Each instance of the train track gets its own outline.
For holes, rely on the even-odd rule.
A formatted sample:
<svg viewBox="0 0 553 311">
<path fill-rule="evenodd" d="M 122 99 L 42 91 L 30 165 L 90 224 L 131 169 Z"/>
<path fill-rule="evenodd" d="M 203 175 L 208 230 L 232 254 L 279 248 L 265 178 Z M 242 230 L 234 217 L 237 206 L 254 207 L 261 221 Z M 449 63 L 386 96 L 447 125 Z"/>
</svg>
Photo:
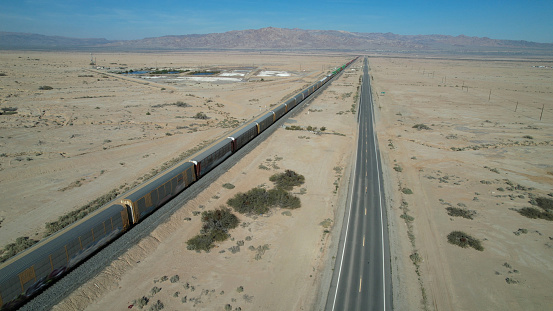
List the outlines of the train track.
<svg viewBox="0 0 553 311">
<path fill-rule="evenodd" d="M 132 247 L 136 245 L 143 239 L 147 237 L 161 224 L 165 222 L 178 210 L 189 201 L 193 199 L 245 156 L 271 135 L 289 119 L 302 112 L 304 108 L 336 79 L 343 73 L 342 71 L 291 110 L 284 116 L 227 159 L 200 179 L 191 185 L 170 201 L 133 227 L 119 238 L 110 243 L 90 258 L 80 264 L 70 272 L 20 308 L 23 311 L 47 310 L 52 308 L 107 267 L 115 260 L 120 257 Z"/>
</svg>

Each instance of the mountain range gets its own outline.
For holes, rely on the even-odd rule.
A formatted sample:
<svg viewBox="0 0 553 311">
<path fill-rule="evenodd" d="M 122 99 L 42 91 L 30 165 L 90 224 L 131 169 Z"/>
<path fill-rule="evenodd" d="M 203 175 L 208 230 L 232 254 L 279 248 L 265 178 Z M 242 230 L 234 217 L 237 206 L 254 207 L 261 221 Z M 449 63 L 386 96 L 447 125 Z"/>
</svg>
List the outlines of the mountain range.
<svg viewBox="0 0 553 311">
<path fill-rule="evenodd" d="M 28 49 L 37 50 L 89 50 L 146 51 L 169 50 L 270 50 L 293 51 L 391 52 L 400 53 L 418 52 L 423 53 L 532 54 L 553 56 L 553 43 L 540 43 L 524 41 L 490 39 L 486 37 L 479 37 L 440 35 L 401 35 L 390 33 L 364 33 L 330 30 L 308 30 L 267 27 L 259 29 L 238 30 L 221 33 L 178 35 L 173 35 L 132 40 L 110 40 L 98 38 L 90 38 L 86 39 L 11 32 L 0 32 L 0 49 L 19 50 Z"/>
</svg>

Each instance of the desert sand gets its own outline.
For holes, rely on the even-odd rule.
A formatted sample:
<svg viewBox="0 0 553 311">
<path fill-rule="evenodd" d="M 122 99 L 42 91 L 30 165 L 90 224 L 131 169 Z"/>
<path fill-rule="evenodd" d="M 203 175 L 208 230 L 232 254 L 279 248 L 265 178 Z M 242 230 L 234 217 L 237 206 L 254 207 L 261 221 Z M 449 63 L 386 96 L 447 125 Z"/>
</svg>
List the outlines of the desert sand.
<svg viewBox="0 0 553 311">
<path fill-rule="evenodd" d="M 550 102 L 553 89 L 553 69 L 532 67 L 552 64 L 522 61 L 464 60 L 389 58 L 372 58 L 371 71 L 379 116 L 377 130 L 384 162 L 389 171 L 389 186 L 393 189 L 389 211 L 392 236 L 397 235 L 402 253 L 392 256 L 393 266 L 406 268 L 393 276 L 396 286 L 407 287 L 393 298 L 398 310 L 426 309 L 431 310 L 543 310 L 552 308 L 549 288 L 553 285 L 553 276 L 549 272 L 553 267 L 553 230 L 550 221 L 525 218 L 513 209 L 531 206 L 529 202 L 532 197 L 551 197 L 553 188 L 553 107 Z M 448 243 L 447 235 L 456 229 L 481 240 L 484 250 L 464 249 Z M 446 207 L 467 208 L 476 213 L 472 220 L 448 215 Z M 420 257 L 415 275 L 412 258 Z M 414 292 L 413 275 L 419 284 L 416 297 Z M 425 124 L 429 130 L 412 128 L 418 124 Z M 410 188 L 414 194 L 405 194 L 399 189 Z"/>
<path fill-rule="evenodd" d="M 394 306 L 396 310 L 498 310 L 513 309 L 542 310 L 550 307 L 553 231 L 547 220 L 525 218 L 514 210 L 529 205 L 531 197 L 548 197 L 553 188 L 552 140 L 553 108 L 550 103 L 553 81 L 553 69 L 532 67 L 547 64 L 516 60 L 476 60 L 375 57 L 370 58 L 377 131 L 383 163 L 393 268 Z M 98 54 L 92 68 L 89 53 L 10 52 L 1 54 L 1 107 L 18 107 L 18 115 L 1 116 L 0 179 L 3 191 L 1 239 L 4 244 L 24 235 L 40 237 L 44 223 L 118 186 L 127 185 L 178 154 L 231 130 L 226 124 L 245 122 L 323 75 L 333 65 L 340 65 L 351 57 L 342 55 L 232 54 Z M 222 310 L 227 305 L 244 310 L 322 310 L 339 237 L 356 137 L 355 115 L 350 113 L 359 81 L 361 61 L 356 63 L 300 113 L 287 122 L 291 125 L 326 127 L 324 134 L 280 129 L 199 195 L 176 212 L 170 220 L 62 302 L 54 309 L 123 310 L 143 296 L 150 297 L 149 307 L 159 300 L 170 310 Z M 222 242 L 208 254 L 186 250 L 186 241 L 199 232 L 201 222 L 198 212 L 223 206 L 228 198 L 257 186 L 272 188 L 269 176 L 289 168 L 305 176 L 306 183 L 293 191 L 300 197 L 303 207 L 283 214 L 286 210 L 274 209 L 268 216 L 253 218 L 239 214 L 242 225 L 231 231 L 232 239 Z M 235 70 L 254 67 L 243 77 L 251 82 L 173 81 L 167 78 L 146 79 L 116 75 L 99 65 L 139 69 L 144 67 L 205 69 L 224 68 L 230 78 L 242 77 Z M 446 236 L 453 230 L 463 231 L 482 241 L 483 251 L 450 245 Z M 445 207 L 463 207 L 476 213 L 472 220 L 448 215 Z M 151 107 L 181 101 L 193 105 L 186 108 L 170 105 Z M 201 121 L 192 117 L 201 111 L 211 118 Z M 38 91 L 41 85 L 53 86 L 54 90 Z M 410 188 L 414 194 L 403 194 L 402 188 Z M 224 183 L 236 185 L 234 189 L 223 188 Z M 240 244 L 240 251 L 232 253 L 231 248 Z M 412 128 L 423 123 L 428 129 Z"/>
<path fill-rule="evenodd" d="M 114 189 L 122 192 L 154 168 L 186 151 L 229 132 L 234 126 L 242 124 L 323 75 L 322 71 L 342 63 L 347 58 L 331 56 L 318 57 L 314 61 L 310 55 L 299 57 L 283 56 L 276 58 L 269 55 L 189 54 L 93 54 L 96 65 L 90 66 L 91 56 L 86 53 L 58 53 L 7 51 L 0 54 L 0 85 L 0 107 L 5 108 L 17 108 L 17 114 L 0 116 L 0 180 L 3 200 L 0 204 L 0 246 L 11 242 L 23 235 L 39 240 L 43 235 L 44 225 Z M 239 81 L 219 81 L 185 80 L 175 81 L 180 75 L 142 78 L 132 75 L 120 75 L 113 72 L 143 68 L 170 68 L 186 70 L 220 70 L 229 73 L 241 68 L 248 74 Z M 261 78 L 256 76 L 261 70 L 278 69 L 290 73 L 287 77 L 265 76 Z M 199 112 L 206 114 L 207 120 L 193 118 Z M 170 105 L 178 102 L 187 103 L 190 107 Z M 44 86 L 51 86 L 52 90 L 39 90 Z"/>
</svg>

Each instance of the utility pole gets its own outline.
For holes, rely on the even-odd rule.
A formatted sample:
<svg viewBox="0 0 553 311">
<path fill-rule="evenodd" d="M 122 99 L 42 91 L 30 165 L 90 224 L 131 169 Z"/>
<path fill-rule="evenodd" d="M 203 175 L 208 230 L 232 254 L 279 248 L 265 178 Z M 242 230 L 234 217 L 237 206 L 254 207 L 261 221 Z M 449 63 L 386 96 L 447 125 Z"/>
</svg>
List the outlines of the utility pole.
<svg viewBox="0 0 553 311">
<path fill-rule="evenodd" d="M 518 107 L 519 102 L 517 100 L 516 106 L 514 111 L 516 112 Z"/>
<path fill-rule="evenodd" d="M 544 104 L 542 104 L 542 108 L 540 116 L 540 122 L 542 119 L 544 108 Z"/>
</svg>

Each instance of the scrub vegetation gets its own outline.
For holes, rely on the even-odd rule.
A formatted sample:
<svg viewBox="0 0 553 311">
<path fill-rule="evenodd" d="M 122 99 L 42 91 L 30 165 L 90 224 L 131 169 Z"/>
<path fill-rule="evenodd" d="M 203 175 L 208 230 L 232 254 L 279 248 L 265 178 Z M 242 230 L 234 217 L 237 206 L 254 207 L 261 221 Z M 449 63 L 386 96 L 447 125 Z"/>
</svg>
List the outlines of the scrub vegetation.
<svg viewBox="0 0 553 311">
<path fill-rule="evenodd" d="M 461 231 L 453 231 L 447 236 L 448 240 L 448 242 L 452 244 L 457 245 L 463 248 L 471 247 L 479 251 L 483 251 L 484 249 L 482 245 L 481 244 L 480 240 L 476 239 L 469 235 Z"/>
<path fill-rule="evenodd" d="M 237 227 L 239 223 L 239 219 L 227 207 L 221 206 L 220 208 L 212 211 L 203 211 L 201 217 L 203 224 L 200 233 L 187 241 L 187 249 L 199 251 L 203 250 L 207 252 L 214 247 L 213 243 L 218 242 L 225 241 L 230 235 L 228 231 Z"/>
</svg>

